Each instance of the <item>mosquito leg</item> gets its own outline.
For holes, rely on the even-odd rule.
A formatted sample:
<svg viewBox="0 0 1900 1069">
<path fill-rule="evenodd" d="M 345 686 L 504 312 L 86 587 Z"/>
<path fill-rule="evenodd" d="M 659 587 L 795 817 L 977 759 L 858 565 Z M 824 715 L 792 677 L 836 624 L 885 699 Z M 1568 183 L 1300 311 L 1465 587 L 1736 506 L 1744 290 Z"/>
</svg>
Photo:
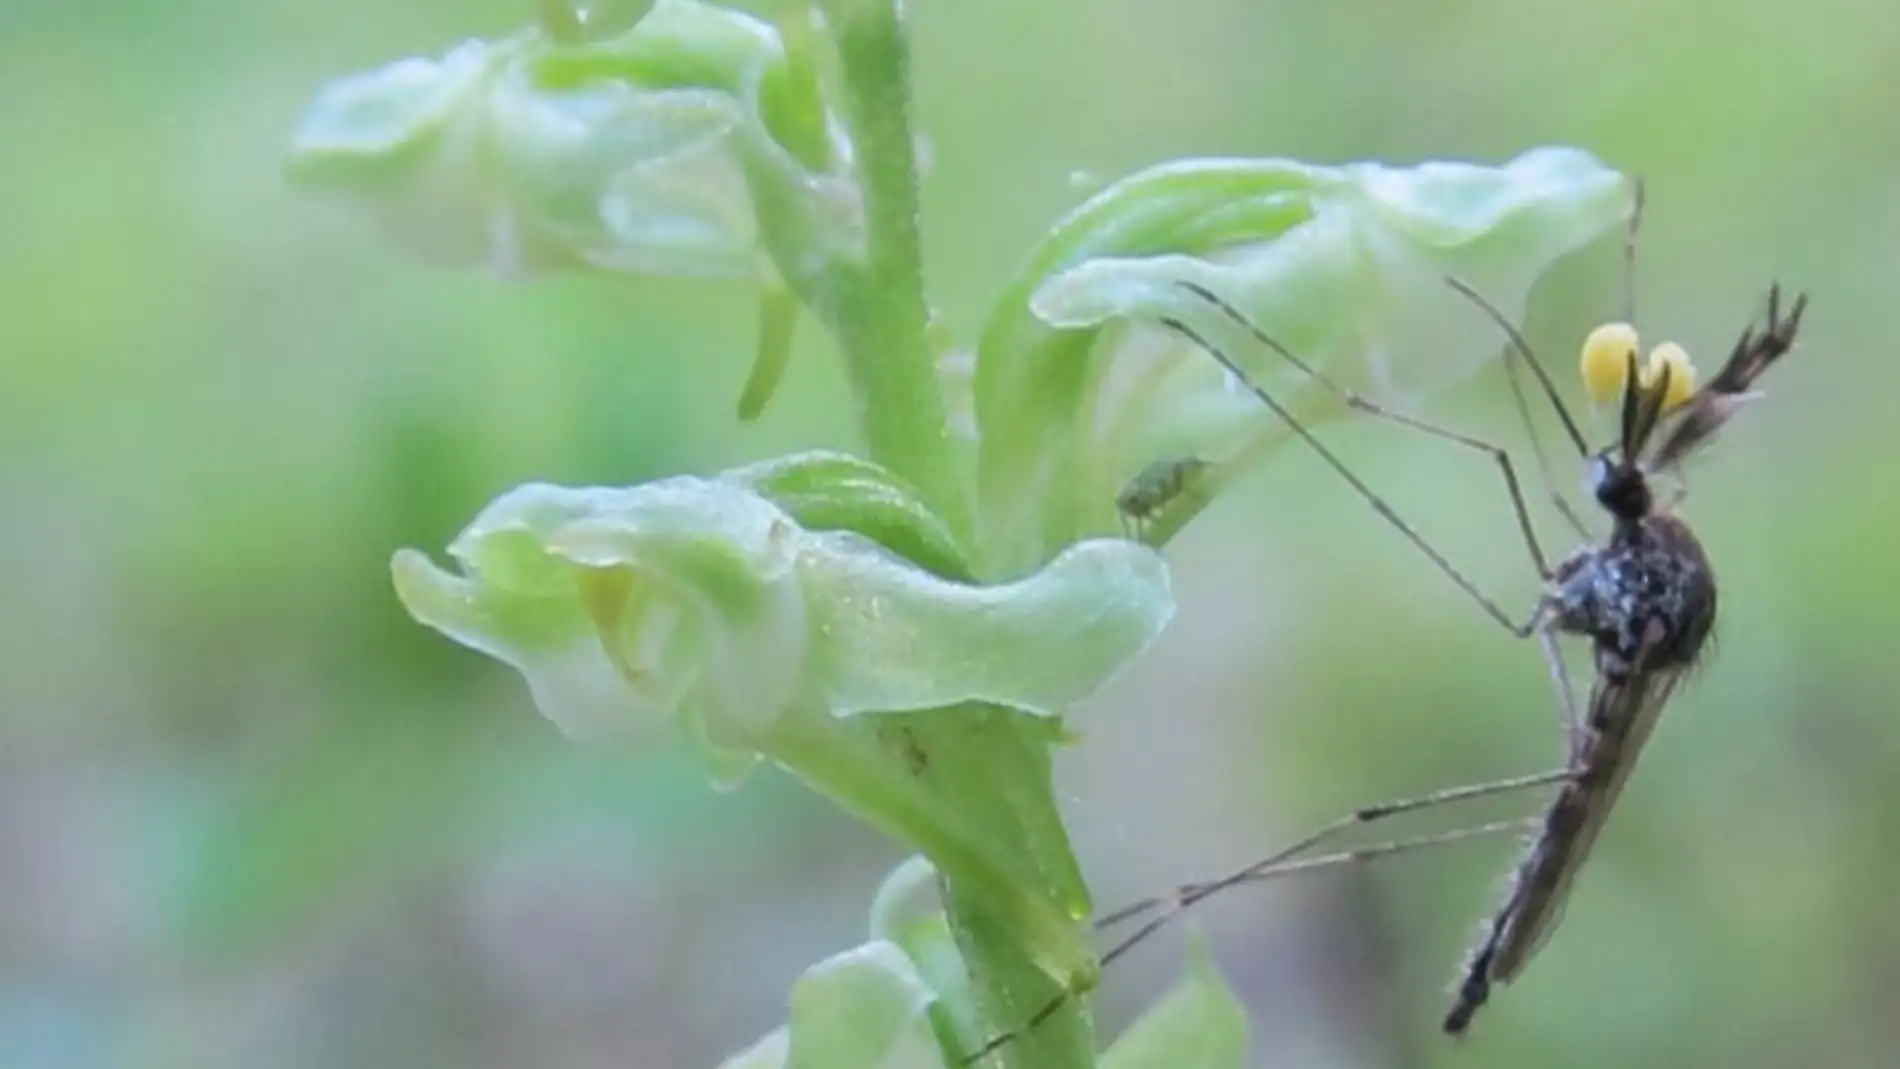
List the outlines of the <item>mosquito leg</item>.
<svg viewBox="0 0 1900 1069">
<path fill-rule="evenodd" d="M 1579 456 L 1588 457 L 1590 453 L 1588 444 L 1551 378 L 1518 328 L 1494 305 L 1479 292 L 1458 278 L 1447 276 L 1446 283 L 1474 304 L 1502 330 L 1511 346 L 1529 365 Z"/>
<path fill-rule="evenodd" d="M 1558 644 L 1556 632 L 1550 628 L 1539 628 L 1537 632 L 1539 644 L 1558 694 L 1569 752 L 1573 757 L 1581 752 L 1588 735 L 1576 703 L 1575 692 Z"/>
<path fill-rule="evenodd" d="M 1552 464 L 1530 413 L 1529 402 L 1519 378 L 1516 362 L 1507 356 L 1505 363 L 1507 381 L 1542 479 L 1551 502 L 1580 539 L 1587 541 L 1592 539 L 1590 531 L 1563 493 L 1558 488 Z M 1507 353 L 1516 351 L 1513 345 L 1507 348 Z"/>
<path fill-rule="evenodd" d="M 1509 453 L 1496 444 L 1435 425 L 1367 399 L 1335 381 L 1297 356 L 1265 332 L 1230 302 L 1208 288 L 1191 281 L 1181 281 L 1179 285 L 1216 308 L 1254 337 L 1354 410 L 1490 455 L 1500 467 L 1522 538 L 1541 578 L 1549 580 L 1551 573 L 1547 558 L 1539 542 L 1524 499 L 1520 483 Z"/>
<path fill-rule="evenodd" d="M 1496 601 L 1485 594 L 1356 475 L 1283 405 L 1254 381 L 1233 359 L 1192 327 L 1172 317 L 1163 317 L 1158 322 L 1183 336 L 1209 354 L 1280 418 L 1330 467 L 1344 480 L 1384 519 L 1410 541 L 1502 627 L 1518 638 L 1529 637 L 1529 628 L 1513 622 Z"/>
<path fill-rule="evenodd" d="M 1448 285 L 1470 300 L 1505 333 L 1508 341 L 1507 354 L 1515 352 L 1529 365 L 1573 445 L 1580 457 L 1589 455 L 1589 447 L 1550 377 L 1522 334 L 1505 315 L 1472 287 L 1457 278 L 1446 278 Z M 1579 536 L 1587 540 L 1591 538 L 1589 530 L 1567 499 L 1558 489 L 1558 483 L 1529 410 L 1529 404 L 1517 375 L 1516 363 L 1507 355 L 1506 369 L 1514 400 L 1552 503 Z M 1633 272 L 1634 218 L 1625 256 Z M 1640 183 L 1636 215 L 1640 216 Z"/>
<path fill-rule="evenodd" d="M 1221 890 L 1257 879 L 1259 874 L 1282 864 L 1354 827 L 1372 823 L 1396 815 L 1454 802 L 1554 784 L 1572 779 L 1576 772 L 1567 768 L 1515 778 L 1449 789 L 1418 797 L 1359 809 L 1326 825 L 1284 848 L 1224 877 L 1200 884 L 1192 891 L 1176 897 L 1165 897 L 1159 915 L 1152 918 L 1102 957 L 1103 966 L 1120 956 L 1158 929 L 1174 916 Z"/>
<path fill-rule="evenodd" d="M 1645 184 L 1641 176 L 1632 176 L 1632 208 L 1626 231 L 1623 251 L 1624 269 L 1624 321 L 1634 325 L 1636 318 L 1636 289 L 1635 285 L 1638 238 L 1645 204 Z"/>
<path fill-rule="evenodd" d="M 1180 913 L 1226 888 L 1320 866 L 1319 862 L 1334 864 L 1421 849 L 1429 845 L 1498 832 L 1519 822 L 1369 846 L 1321 858 L 1294 861 L 1298 856 L 1352 828 L 1401 814 L 1475 798 L 1496 795 L 1569 781 L 1577 774 L 1569 768 L 1444 790 L 1355 810 L 1247 867 L 1216 880 L 1182 887 L 1171 894 L 1145 900 L 1097 919 L 1096 928 L 1102 929 L 1150 912 L 1159 912 L 1103 955 L 1100 964 L 1104 967 L 1121 957 Z M 1020 1026 L 994 1036 L 961 1063 L 966 1066 L 974 1064 L 1026 1032 L 1031 1031 L 1059 1011 L 1072 996 L 1066 991 L 1055 996 Z"/>
<path fill-rule="evenodd" d="M 1439 833 L 1374 843 L 1341 851 L 1288 861 L 1253 872 L 1243 883 L 1259 883 L 1316 870 L 1350 864 L 1357 864 L 1534 827 L 1535 819 L 1501 821 Z M 1094 925 L 1098 931 L 1105 930 L 1157 909 L 1170 906 L 1184 897 L 1201 891 L 1206 884 L 1185 884 L 1166 895 L 1153 897 L 1130 905 L 1097 919 Z"/>
</svg>

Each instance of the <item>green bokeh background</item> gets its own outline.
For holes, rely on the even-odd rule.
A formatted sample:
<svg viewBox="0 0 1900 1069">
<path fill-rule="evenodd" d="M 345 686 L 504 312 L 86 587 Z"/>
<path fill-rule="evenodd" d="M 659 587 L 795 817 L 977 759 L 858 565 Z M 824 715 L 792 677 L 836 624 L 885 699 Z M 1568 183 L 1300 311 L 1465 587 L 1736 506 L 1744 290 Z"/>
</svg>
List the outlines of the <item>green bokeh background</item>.
<svg viewBox="0 0 1900 1069">
<path fill-rule="evenodd" d="M 757 425 L 731 418 L 751 339 L 752 302 L 736 288 L 575 278 L 518 286 L 416 265 L 350 214 L 292 196 L 279 179 L 279 153 L 307 97 L 326 77 L 513 27 L 532 13 L 523 0 L 144 5 L 10 0 L 0 7 L 0 993 L 0 1066 L 708 1067 L 776 1023 L 798 970 L 862 938 L 865 903 L 897 851 L 773 774 L 716 797 L 680 753 L 623 756 L 571 748 L 533 712 L 515 676 L 408 623 L 385 578 L 394 547 L 438 547 L 493 494 L 519 481 L 628 482 L 849 440 L 842 380 L 809 320 L 785 391 Z M 1641 319 L 1714 362 L 1776 277 L 1817 295 L 1804 348 L 1694 477 L 1690 506 L 1725 585 L 1718 657 L 1672 709 L 1551 946 L 1458 1047 L 1435 1035 L 1446 980 L 1507 859 L 1501 842 L 1236 895 L 1204 912 L 1213 946 L 1254 1017 L 1254 1064 L 1304 1067 L 1887 1066 L 1900 1039 L 1900 728 L 1893 715 L 1899 427 L 1892 340 L 1900 330 L 1900 124 L 1893 112 L 1900 11 L 1868 3 L 1576 3 L 915 3 L 919 124 L 929 140 L 925 250 L 945 323 L 968 339 L 1007 269 L 1094 177 L 1185 154 L 1500 161 L 1534 144 L 1577 143 L 1648 179 Z M 1077 719 L 1086 740 L 1062 759 L 1064 801 L 1104 905 L 1230 865 L 1352 804 L 1555 763 L 1559 737 L 1543 671 L 1305 456 L 1289 449 L 1170 547 L 1183 611 L 1156 651 Z M 1486 463 L 1382 427 L 1340 423 L 1329 431 L 1364 473 L 1511 605 L 1536 594 Z M 1567 263 L 1539 292 L 1528 329 L 1559 360 L 1619 299 L 1616 252 L 1607 244 Z M 1113 970 L 1100 1005 L 1111 1027 L 1157 992 L 1180 962 L 1174 932 Z M 1431 403 L 1435 416 L 1518 443 L 1496 366 Z"/>
</svg>

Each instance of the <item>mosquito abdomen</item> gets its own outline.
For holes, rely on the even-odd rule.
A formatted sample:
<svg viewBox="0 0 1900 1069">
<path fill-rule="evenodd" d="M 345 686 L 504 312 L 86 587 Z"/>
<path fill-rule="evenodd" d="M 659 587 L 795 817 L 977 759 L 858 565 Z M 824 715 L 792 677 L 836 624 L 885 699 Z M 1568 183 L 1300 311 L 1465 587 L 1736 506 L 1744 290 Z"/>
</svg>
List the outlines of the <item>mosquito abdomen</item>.
<svg viewBox="0 0 1900 1069">
<path fill-rule="evenodd" d="M 1513 981 L 1555 927 L 1574 880 L 1608 814 L 1610 798 L 1604 793 L 1605 781 L 1570 783 L 1554 800 L 1541 830 L 1512 874 L 1505 899 L 1468 958 L 1455 991 L 1455 1000 L 1443 1023 L 1444 1031 L 1455 1036 L 1463 1033 L 1478 1010 L 1488 1001 L 1492 984 Z"/>
</svg>

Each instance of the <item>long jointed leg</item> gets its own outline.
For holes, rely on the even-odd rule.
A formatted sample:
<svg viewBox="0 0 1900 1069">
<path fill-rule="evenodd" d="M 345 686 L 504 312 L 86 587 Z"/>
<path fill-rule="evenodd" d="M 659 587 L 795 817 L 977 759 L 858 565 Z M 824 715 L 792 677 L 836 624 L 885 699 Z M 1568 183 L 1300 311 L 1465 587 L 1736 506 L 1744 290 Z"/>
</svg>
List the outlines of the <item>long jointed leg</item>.
<svg viewBox="0 0 1900 1069">
<path fill-rule="evenodd" d="M 1518 415 L 1547 493 L 1553 505 L 1579 539 L 1586 541 L 1592 540 L 1591 531 L 1563 493 L 1558 488 L 1553 466 L 1531 413 L 1529 401 L 1519 377 L 1516 361 L 1507 357 L 1505 363 L 1507 380 Z M 1507 346 L 1507 353 L 1515 352 L 1516 346 Z"/>
<path fill-rule="evenodd" d="M 1559 700 L 1559 708 L 1566 737 L 1568 760 L 1574 761 L 1579 758 L 1587 741 L 1586 726 L 1578 710 L 1575 692 L 1554 630 L 1541 626 L 1537 631 L 1539 644 Z"/>
<path fill-rule="evenodd" d="M 1568 782 L 1575 773 L 1564 769 L 1444 790 L 1421 796 L 1358 809 L 1245 867 L 1218 879 L 1179 887 L 1168 894 L 1147 899 L 1098 918 L 1095 927 L 1100 931 L 1148 913 L 1156 914 L 1103 954 L 1100 964 L 1104 967 L 1121 957 L 1184 911 L 1227 888 L 1331 866 L 1368 861 L 1522 828 L 1523 821 L 1505 821 L 1436 834 L 1369 845 L 1314 857 L 1300 856 L 1350 830 L 1395 816 L 1457 802 Z M 1017 1028 L 996 1035 L 965 1060 L 964 1065 L 973 1064 L 1049 1018 L 1064 1006 L 1072 995 L 1065 993 L 1056 996 Z"/>
<path fill-rule="evenodd" d="M 1250 872 L 1243 883 L 1259 883 L 1316 870 L 1366 862 L 1510 832 L 1519 832 L 1536 825 L 1532 820 L 1517 819 L 1495 822 L 1433 834 L 1373 843 L 1325 854 L 1289 860 Z M 1165 894 L 1133 903 L 1097 919 L 1093 924 L 1097 931 L 1107 930 L 1158 909 L 1167 908 L 1179 913 L 1183 899 L 1200 894 L 1209 888 L 1209 883 L 1184 884 Z M 1125 953 L 1130 946 L 1125 940 L 1105 954 L 1104 963 Z"/>
<path fill-rule="evenodd" d="M 1516 362 L 1507 355 L 1506 371 L 1515 406 L 1525 427 L 1529 443 L 1554 506 L 1580 537 L 1589 539 L 1589 530 L 1567 499 L 1558 489 L 1551 465 L 1531 415 L 1528 401 L 1517 376 Z M 1583 456 L 1587 451 L 1568 412 L 1527 342 L 1503 314 L 1468 285 L 1456 279 L 1447 279 L 1448 283 L 1473 302 L 1506 332 L 1509 343 L 1506 352 L 1519 354 L 1531 365 L 1553 406 Z M 1634 325 L 1636 318 L 1635 279 L 1637 242 L 1645 201 L 1644 184 L 1638 176 L 1633 181 L 1633 202 L 1623 245 L 1623 321 Z"/>
<path fill-rule="evenodd" d="M 1286 847 L 1224 877 L 1197 885 L 1185 893 L 1167 898 L 1160 914 L 1143 924 L 1103 957 L 1103 965 L 1119 956 L 1157 930 L 1174 916 L 1212 895 L 1229 888 L 1258 879 L 1262 874 L 1351 829 L 1401 814 L 1459 801 L 1545 786 L 1569 780 L 1574 773 L 1566 769 L 1449 789 L 1410 799 L 1359 809 L 1328 824 Z"/>
<path fill-rule="evenodd" d="M 1515 353 L 1530 367 L 1580 458 L 1589 456 L 1589 447 L 1551 378 L 1521 332 L 1499 309 L 1469 285 L 1454 277 L 1447 277 L 1447 284 L 1469 300 L 1497 325 L 1507 338 L 1506 370 L 1514 401 L 1553 504 L 1579 536 L 1587 540 L 1591 536 L 1588 528 L 1561 492 L 1530 411 L 1529 404 L 1517 375 L 1516 363 L 1508 354 Z"/>
<path fill-rule="evenodd" d="M 1623 250 L 1624 281 L 1623 312 L 1625 322 L 1634 325 L 1637 317 L 1636 306 L 1636 276 L 1637 246 L 1645 202 L 1645 184 L 1640 176 L 1632 176 L 1632 208 L 1625 235 Z"/>
<path fill-rule="evenodd" d="M 1181 281 L 1180 286 L 1220 311 L 1260 342 L 1338 398 L 1351 409 L 1491 456 L 1500 467 L 1522 538 L 1541 578 L 1548 580 L 1552 574 L 1548 559 L 1538 539 L 1527 508 L 1518 476 L 1508 451 L 1493 443 L 1433 424 L 1369 400 L 1337 382 L 1294 354 L 1276 339 L 1269 335 L 1230 302 L 1211 290 L 1195 282 Z"/>
<path fill-rule="evenodd" d="M 1520 638 L 1529 637 L 1532 628 L 1530 623 L 1517 623 L 1491 598 L 1482 591 L 1414 528 L 1401 517 L 1283 405 L 1262 387 L 1226 353 L 1191 326 L 1173 317 L 1163 317 L 1158 321 L 1204 350 L 1282 420 L 1303 442 L 1344 480 L 1384 519 L 1412 543 L 1504 629 Z M 1291 355 L 1275 343 L 1278 353 Z"/>
<path fill-rule="evenodd" d="M 1454 277 L 1447 277 L 1446 283 L 1474 304 L 1502 330 L 1511 346 L 1531 367 L 1580 458 L 1587 458 L 1590 454 L 1588 443 L 1568 409 L 1562 402 L 1560 393 L 1541 362 L 1537 359 L 1521 331 L 1492 303 L 1468 284 Z"/>
</svg>

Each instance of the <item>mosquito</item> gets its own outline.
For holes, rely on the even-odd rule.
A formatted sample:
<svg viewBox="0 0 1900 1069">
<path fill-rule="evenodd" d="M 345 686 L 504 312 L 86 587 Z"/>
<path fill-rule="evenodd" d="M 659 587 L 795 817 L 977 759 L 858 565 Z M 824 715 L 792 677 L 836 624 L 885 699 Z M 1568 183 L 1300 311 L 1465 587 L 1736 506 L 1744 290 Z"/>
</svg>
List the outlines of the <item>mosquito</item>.
<svg viewBox="0 0 1900 1069">
<path fill-rule="evenodd" d="M 1748 403 L 1761 397 L 1754 382 L 1793 348 L 1808 302 L 1802 294 L 1784 312 L 1779 284 L 1768 290 L 1765 325 L 1745 327 L 1719 372 L 1696 388 L 1683 350 L 1666 342 L 1639 362 L 1633 310 L 1634 246 L 1643 201 L 1639 183 L 1625 244 L 1625 322 L 1601 325 L 1586 338 L 1582 362 L 1587 387 L 1618 399 L 1618 434 L 1607 447 L 1592 450 L 1548 373 L 1518 329 L 1477 291 L 1455 278 L 1446 281 L 1498 325 L 1506 337 L 1506 365 L 1521 412 L 1529 419 L 1513 361 L 1527 363 L 1584 466 L 1584 484 L 1609 521 L 1610 533 L 1599 541 L 1552 490 L 1564 515 L 1587 541 L 1553 567 L 1538 540 L 1511 455 L 1498 445 L 1440 427 L 1356 395 L 1299 358 L 1217 293 L 1195 282 L 1178 283 L 1354 410 L 1490 455 L 1500 470 L 1525 547 L 1545 586 L 1527 619 L 1518 623 L 1370 488 L 1281 403 L 1200 330 L 1172 316 L 1158 322 L 1203 350 L 1269 409 L 1365 502 L 1516 639 L 1536 638 L 1557 692 L 1568 746 L 1564 768 L 1360 809 L 1225 877 L 1182 887 L 1104 917 L 1098 927 L 1153 915 L 1103 956 L 1103 965 L 1121 956 L 1180 912 L 1227 888 L 1327 864 L 1371 859 L 1506 829 L 1493 825 L 1303 859 L 1299 857 L 1357 826 L 1446 803 L 1543 786 L 1558 788 L 1514 870 L 1505 896 L 1462 965 L 1442 1030 L 1462 1036 L 1495 987 L 1515 980 L 1554 930 L 1574 882 L 1670 696 L 1699 662 L 1715 623 L 1718 591 L 1711 566 L 1693 531 L 1673 512 L 1684 496 L 1680 470 Z M 1590 640 L 1595 676 L 1582 712 L 1562 658 L 1559 635 Z M 971 1062 L 1053 1014 L 1070 996 L 1060 995 L 1022 1027 L 986 1043 Z M 1548 484 L 1548 465 L 1532 430 L 1532 442 Z M 1655 482 L 1673 482 L 1673 493 L 1659 500 Z"/>
</svg>

